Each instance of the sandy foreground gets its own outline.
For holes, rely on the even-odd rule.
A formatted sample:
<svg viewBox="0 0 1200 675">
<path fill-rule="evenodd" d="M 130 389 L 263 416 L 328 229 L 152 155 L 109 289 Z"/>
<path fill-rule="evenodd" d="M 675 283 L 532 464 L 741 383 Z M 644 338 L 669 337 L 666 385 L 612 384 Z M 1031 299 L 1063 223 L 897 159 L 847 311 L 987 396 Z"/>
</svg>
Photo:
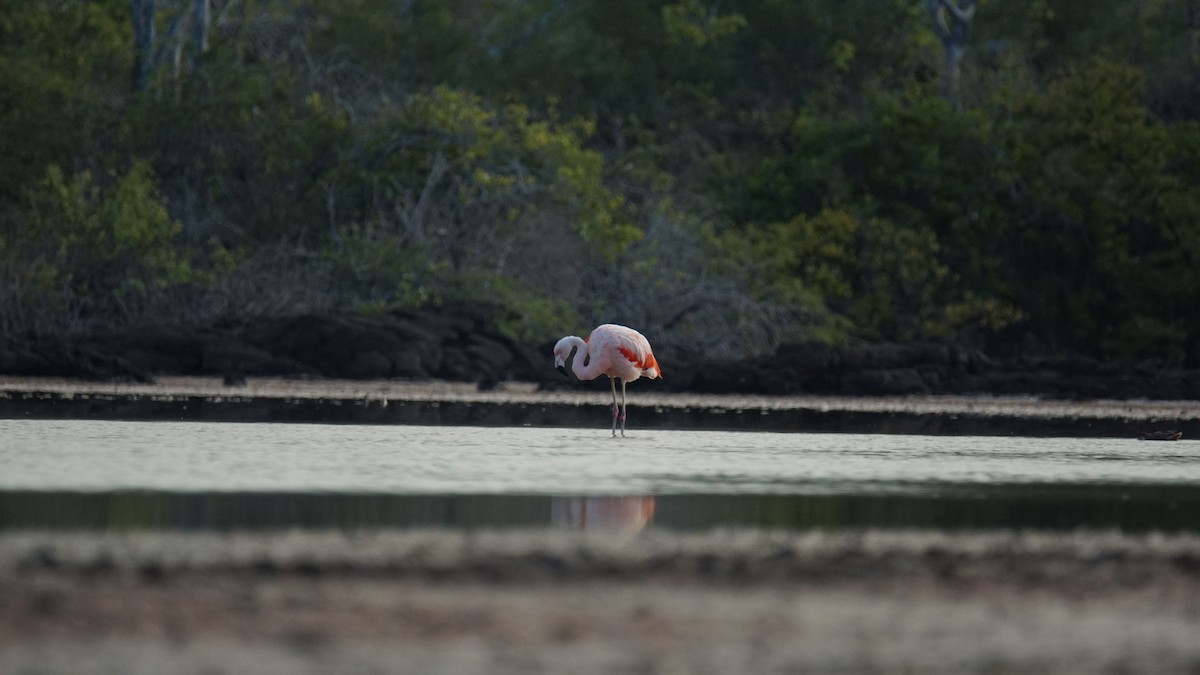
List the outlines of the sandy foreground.
<svg viewBox="0 0 1200 675">
<path fill-rule="evenodd" d="M 586 534 L 540 531 L 523 532 L 300 532 L 268 534 L 73 534 L 21 533 L 0 535 L 0 672 L 512 673 L 605 672 L 1195 672 L 1200 666 L 1200 536 L 1125 536 L 1113 534 L 878 532 L 789 534 L 758 532 Z"/>
<path fill-rule="evenodd" d="M 641 532 L 483 531 L 107 532 L 0 532 L 0 673 L 528 673 L 1055 672 L 1200 673 L 1200 535 L 983 531 L 954 533 L 927 531 L 806 532 L 721 531 L 684 535 L 650 528 Z M 1188 425 L 1200 420 L 1200 402 L 1054 402 L 990 399 L 883 399 L 675 397 L 645 393 L 638 403 L 661 408 L 863 410 L 876 414 L 997 416 L 1017 420 L 1043 416 Z M 516 401 L 525 406 L 595 404 L 595 392 L 545 393 L 517 384 L 486 392 L 451 384 L 251 381 L 234 395 L 247 398 L 361 400 L 380 406 L 424 402 L 446 407 Z M 217 380 L 166 378 L 152 386 L 4 379 L 0 391 L 13 403 L 23 396 L 223 399 L 231 394 Z"/>
</svg>

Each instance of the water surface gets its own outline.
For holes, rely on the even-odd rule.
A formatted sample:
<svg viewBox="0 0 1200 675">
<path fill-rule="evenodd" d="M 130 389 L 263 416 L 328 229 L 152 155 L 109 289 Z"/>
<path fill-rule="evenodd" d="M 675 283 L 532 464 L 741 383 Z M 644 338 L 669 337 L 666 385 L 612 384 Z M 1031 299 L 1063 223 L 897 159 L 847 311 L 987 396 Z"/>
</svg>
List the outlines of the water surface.
<svg viewBox="0 0 1200 675">
<path fill-rule="evenodd" d="M 1200 531 L 1200 443 L 1098 439 L 776 433 L 646 430 L 615 440 L 603 429 L 310 425 L 240 423 L 23 420 L 0 420 L 0 527 L 329 527 L 423 526 L 490 527 L 542 525 L 696 529 L 719 526 L 824 527 L 1106 527 Z"/>
</svg>

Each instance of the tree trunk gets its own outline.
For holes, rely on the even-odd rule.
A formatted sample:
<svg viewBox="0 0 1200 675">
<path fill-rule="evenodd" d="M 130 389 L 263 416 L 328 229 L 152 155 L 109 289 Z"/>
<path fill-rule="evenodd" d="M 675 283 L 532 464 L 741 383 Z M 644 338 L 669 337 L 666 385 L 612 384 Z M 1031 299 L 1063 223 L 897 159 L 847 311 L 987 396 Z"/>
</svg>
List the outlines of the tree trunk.
<svg viewBox="0 0 1200 675">
<path fill-rule="evenodd" d="M 193 47 L 193 60 L 208 49 L 208 37 L 211 20 L 210 6 L 212 0 L 194 0 L 191 28 L 191 39 Z"/>
<path fill-rule="evenodd" d="M 1194 67 L 1200 64 L 1200 8 L 1195 0 L 1189 0 L 1186 4 L 1186 25 L 1188 29 L 1189 46 L 1188 53 L 1189 64 Z"/>
<path fill-rule="evenodd" d="M 976 7 L 976 0 L 926 0 L 926 5 L 932 17 L 934 30 L 943 46 L 945 56 L 941 84 L 941 94 L 957 107 L 961 105 L 961 67 L 967 44 Z"/>
<path fill-rule="evenodd" d="M 145 91 L 148 87 L 154 57 L 153 53 L 155 38 L 155 0 L 132 0 L 132 7 L 134 62 L 132 81 L 133 90 L 138 92 Z"/>
<path fill-rule="evenodd" d="M 965 51 L 965 45 L 961 44 L 944 42 L 944 70 L 942 77 L 940 90 L 943 97 L 956 106 L 960 106 L 960 96 L 961 66 Z"/>
</svg>

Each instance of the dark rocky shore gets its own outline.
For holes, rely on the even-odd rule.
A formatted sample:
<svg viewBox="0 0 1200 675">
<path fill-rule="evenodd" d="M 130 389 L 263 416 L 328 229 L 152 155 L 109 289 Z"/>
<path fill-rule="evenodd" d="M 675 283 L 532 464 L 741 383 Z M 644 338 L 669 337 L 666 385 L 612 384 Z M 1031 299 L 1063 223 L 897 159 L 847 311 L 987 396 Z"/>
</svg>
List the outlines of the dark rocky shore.
<svg viewBox="0 0 1200 675">
<path fill-rule="evenodd" d="M 504 381 L 534 382 L 547 389 L 566 384 L 549 365 L 552 340 L 542 344 L 517 343 L 498 330 L 494 308 L 462 304 L 421 311 L 401 311 L 371 315 L 300 316 L 196 330 L 165 326 L 145 326 L 125 332 L 76 336 L 0 335 L 0 374 L 23 376 L 46 376 L 104 380 L 149 381 L 164 375 L 220 376 L 234 384 L 246 377 L 439 380 L 474 383 L 485 389 Z M 836 346 L 808 343 L 781 346 L 772 356 L 727 362 L 658 348 L 667 378 L 659 387 L 667 391 L 730 394 L 890 396 L 901 395 L 1026 395 L 1060 399 L 1121 399 L 1186 400 L 1200 397 L 1200 370 L 1117 366 L 1082 357 L 990 357 L 980 351 L 944 344 L 863 344 Z"/>
</svg>

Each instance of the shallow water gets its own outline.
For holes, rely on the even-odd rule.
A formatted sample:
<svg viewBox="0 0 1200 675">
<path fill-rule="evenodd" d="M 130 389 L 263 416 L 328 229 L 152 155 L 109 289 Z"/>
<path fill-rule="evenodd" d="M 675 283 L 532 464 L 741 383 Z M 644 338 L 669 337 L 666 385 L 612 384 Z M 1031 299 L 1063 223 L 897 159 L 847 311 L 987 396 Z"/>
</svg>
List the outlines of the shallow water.
<svg viewBox="0 0 1200 675">
<path fill-rule="evenodd" d="M 1200 442 L 1157 443 L 1118 439 L 967 437 L 641 430 L 615 440 L 604 429 L 575 429 L 31 420 L 0 420 L 0 528 L 65 527 L 170 527 L 174 528 L 443 526 L 460 527 L 532 526 L 701 529 L 715 526 L 824 527 L 1105 527 L 1200 531 Z"/>
</svg>

